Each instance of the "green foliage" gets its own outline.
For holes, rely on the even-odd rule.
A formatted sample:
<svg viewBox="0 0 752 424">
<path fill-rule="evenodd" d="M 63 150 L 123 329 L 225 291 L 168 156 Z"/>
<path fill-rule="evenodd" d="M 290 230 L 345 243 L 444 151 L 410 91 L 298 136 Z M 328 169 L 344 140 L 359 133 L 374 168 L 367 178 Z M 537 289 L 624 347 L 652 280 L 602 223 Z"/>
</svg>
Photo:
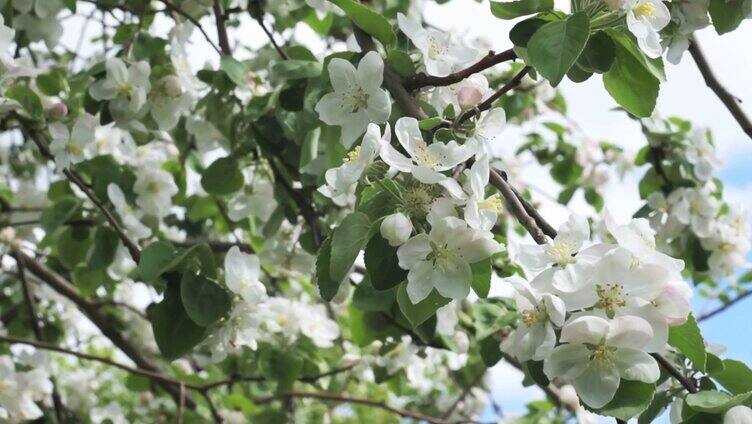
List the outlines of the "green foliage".
<svg viewBox="0 0 752 424">
<path fill-rule="evenodd" d="M 356 2 L 352 0 L 329 0 L 333 3 L 340 7 L 355 24 L 367 33 L 374 37 L 385 45 L 392 44 L 396 38 L 395 34 L 388 20 L 383 16 L 377 13 L 368 7 Z"/>
<path fill-rule="evenodd" d="M 640 414 L 648 408 L 652 402 L 655 391 L 655 385 L 636 381 L 626 380 L 622 379 L 618 389 L 612 401 L 602 408 L 595 410 L 598 414 L 615 417 L 626 421 Z"/>
<path fill-rule="evenodd" d="M 186 270 L 183 274 L 180 285 L 180 292 L 182 303 L 186 313 L 192 321 L 201 326 L 208 326 L 214 324 L 228 313 L 231 307 L 231 298 L 227 291 L 220 286 L 215 282 L 201 275 L 190 270 Z"/>
<path fill-rule="evenodd" d="M 566 19 L 547 23 L 537 30 L 529 40 L 527 44 L 528 53 L 531 65 L 554 86 L 558 85 L 580 55 L 585 47 L 589 38 L 590 28 L 588 16 L 581 11 L 570 16 Z"/>
<path fill-rule="evenodd" d="M 605 88 L 618 104 L 634 115 L 640 117 L 650 117 L 655 107 L 659 90 L 659 81 L 633 52 L 620 43 L 616 43 L 615 58 L 612 66 L 609 71 L 604 74 L 603 79 Z"/>
<path fill-rule="evenodd" d="M 99 270 L 108 267 L 114 260 L 120 240 L 116 232 L 108 227 L 101 226 L 96 229 L 93 242 L 87 258 L 88 267 L 92 270 Z"/>
<path fill-rule="evenodd" d="M 329 267 L 329 272 L 332 279 L 336 281 L 342 281 L 347 275 L 359 253 L 365 246 L 371 235 L 371 222 L 368 216 L 360 212 L 353 212 L 347 216 L 333 232 L 331 247 L 331 257 Z"/>
<path fill-rule="evenodd" d="M 364 258 L 366 269 L 372 285 L 376 290 L 388 290 L 396 286 L 406 279 L 407 272 L 399 267 L 396 252 L 396 248 L 392 247 L 384 238 L 377 234 L 367 244 L 365 250 Z"/>
<path fill-rule="evenodd" d="M 749 17 L 752 12 L 752 4 L 747 0 L 710 0 L 709 5 L 709 11 L 712 22 L 718 34 L 724 34 L 735 30 L 745 18 Z"/>
<path fill-rule="evenodd" d="M 552 10 L 554 5 L 553 0 L 515 0 L 511 1 L 491 1 L 491 11 L 496 18 L 505 19 L 512 19 L 540 12 Z"/>
<path fill-rule="evenodd" d="M 436 290 L 432 290 L 430 294 L 423 300 L 414 305 L 409 298 L 406 289 L 406 281 L 398 286 L 397 295 L 397 302 L 401 311 L 411 324 L 413 328 L 416 328 L 425 322 L 434 315 L 439 308 L 448 304 L 451 300 L 440 295 Z"/>
<path fill-rule="evenodd" d="M 202 186 L 208 193 L 221 195 L 230 194 L 239 190 L 244 185 L 244 178 L 237 161 L 232 155 L 215 160 L 204 172 L 201 181 Z"/>
<path fill-rule="evenodd" d="M 168 284 L 163 300 L 157 304 L 152 304 L 147 311 L 153 330 L 155 339 L 161 353 L 166 359 L 176 359 L 190 351 L 195 346 L 203 340 L 206 334 L 206 328 L 195 323 L 186 312 L 181 299 L 180 284 L 176 281 Z"/>
<path fill-rule="evenodd" d="M 668 343 L 672 346 L 676 348 L 691 360 L 694 368 L 704 372 L 706 369 L 706 354 L 705 343 L 694 316 L 690 314 L 687 322 L 680 326 L 670 327 Z"/>
</svg>

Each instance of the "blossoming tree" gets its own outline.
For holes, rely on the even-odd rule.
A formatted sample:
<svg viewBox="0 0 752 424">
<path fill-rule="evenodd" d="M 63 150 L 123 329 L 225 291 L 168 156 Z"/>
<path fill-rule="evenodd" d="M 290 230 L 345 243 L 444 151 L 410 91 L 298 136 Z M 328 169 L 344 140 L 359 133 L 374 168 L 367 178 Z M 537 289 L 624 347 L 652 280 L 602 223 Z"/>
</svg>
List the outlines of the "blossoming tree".
<svg viewBox="0 0 752 424">
<path fill-rule="evenodd" d="M 750 229 L 746 212 L 725 200 L 710 132 L 679 118 L 662 119 L 654 110 L 666 60 L 676 63 L 687 49 L 709 85 L 750 138 L 751 121 L 714 75 L 692 32 L 711 25 L 721 34 L 735 30 L 752 12 L 750 0 L 572 0 L 555 8 L 552 0 L 490 1 L 487 13 L 513 22 L 506 51 L 493 52 L 483 43 L 437 28 L 422 20 L 424 1 L 392 0 L 0 0 L 0 255 L 0 422 L 207 422 L 466 423 L 499 415 L 505 399 L 489 399 L 489 369 L 501 361 L 519 369 L 546 397 L 528 404 L 527 416 L 504 418 L 523 423 L 596 422 L 598 416 L 649 423 L 669 409 L 675 423 L 752 423 L 752 369 L 705 341 L 697 325 L 752 293 L 749 265 Z M 566 117 L 566 101 L 555 88 L 565 80 L 578 84 L 597 75 L 626 118 L 641 126 L 645 138 L 625 147 L 591 140 Z M 544 170 L 558 191 L 553 200 L 564 207 L 581 195 L 590 206 L 555 229 L 539 211 L 541 193 L 524 169 Z M 602 194 L 608 180 L 639 171 L 641 206 L 627 222 L 614 219 Z M 98 35 L 73 49 L 59 42 L 68 18 L 76 16 L 102 24 Z M 702 316 L 692 315 L 692 296 L 717 297 L 721 308 Z M 259 26 L 268 38 L 252 49 L 244 29 Z M 509 127 L 524 125 L 526 133 L 510 152 Z M 189 63 L 199 50 L 213 60 L 200 70 Z"/>
</svg>

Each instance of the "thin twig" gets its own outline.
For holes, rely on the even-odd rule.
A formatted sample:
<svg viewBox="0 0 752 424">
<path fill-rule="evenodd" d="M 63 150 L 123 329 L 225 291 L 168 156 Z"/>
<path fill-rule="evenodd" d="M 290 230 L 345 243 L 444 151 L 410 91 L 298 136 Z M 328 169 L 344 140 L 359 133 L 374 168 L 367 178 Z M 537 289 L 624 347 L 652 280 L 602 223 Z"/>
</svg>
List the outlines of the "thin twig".
<svg viewBox="0 0 752 424">
<path fill-rule="evenodd" d="M 164 5 L 167 9 L 183 17 L 193 24 L 202 34 L 206 40 L 218 54 L 222 55 L 222 52 L 218 46 L 214 42 L 202 26 L 199 21 L 190 15 L 181 8 L 173 4 L 167 0 L 160 0 Z"/>
<path fill-rule="evenodd" d="M 518 55 L 511 49 L 498 53 L 490 52 L 476 63 L 462 70 L 443 77 L 431 76 L 424 73 L 420 73 L 404 80 L 403 84 L 408 91 L 412 91 L 418 89 L 429 86 L 434 86 L 434 87 L 451 85 L 459 82 L 474 74 L 481 72 L 500 63 L 516 59 Z"/>
<path fill-rule="evenodd" d="M 709 319 L 723 312 L 737 303 L 752 295 L 752 290 L 747 290 L 733 299 L 721 306 L 716 309 L 709 312 L 699 317 L 697 320 L 699 322 Z"/>
<path fill-rule="evenodd" d="M 216 24 L 217 28 L 217 32 L 219 43 L 221 50 L 222 54 L 229 56 L 233 55 L 232 54 L 232 50 L 230 46 L 225 23 L 225 16 L 223 12 L 222 7 L 219 0 L 214 0 L 212 6 Z"/>
<path fill-rule="evenodd" d="M 261 3 L 259 0 L 255 0 L 249 4 L 249 13 L 254 20 L 256 20 L 259 25 L 280 57 L 280 58 L 284 60 L 288 60 L 289 58 L 280 45 L 276 42 L 273 31 L 268 28 L 263 20 L 264 16 L 264 11 Z"/>
<path fill-rule="evenodd" d="M 752 122 L 740 106 L 741 101 L 728 91 L 718 79 L 712 69 L 696 39 L 690 41 L 689 49 L 690 53 L 694 60 L 707 85 L 723 103 L 747 135 L 752 139 Z"/>
<path fill-rule="evenodd" d="M 462 123 L 486 110 L 490 109 L 497 100 L 513 89 L 519 86 L 523 78 L 529 73 L 532 68 L 529 66 L 525 66 L 522 70 L 517 73 L 511 80 L 487 99 L 474 108 L 467 111 L 459 118 L 458 122 Z"/>
<path fill-rule="evenodd" d="M 426 415 L 416 412 L 390 406 L 384 401 L 353 397 L 342 395 L 337 393 L 291 391 L 266 397 L 262 397 L 254 399 L 254 403 L 259 405 L 271 402 L 277 400 L 292 398 L 313 398 L 328 401 L 343 402 L 353 404 L 359 404 L 378 408 L 395 414 L 405 418 L 412 418 L 434 424 L 444 424 L 449 423 L 442 419 Z"/>
</svg>

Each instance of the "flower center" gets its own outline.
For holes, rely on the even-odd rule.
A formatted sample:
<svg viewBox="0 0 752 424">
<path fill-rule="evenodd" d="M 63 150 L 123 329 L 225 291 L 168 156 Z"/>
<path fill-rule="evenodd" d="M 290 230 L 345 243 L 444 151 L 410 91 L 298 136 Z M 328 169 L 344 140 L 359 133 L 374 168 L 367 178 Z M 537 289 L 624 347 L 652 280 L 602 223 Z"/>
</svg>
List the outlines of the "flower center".
<svg viewBox="0 0 752 424">
<path fill-rule="evenodd" d="M 604 309 L 609 318 L 613 318 L 617 309 L 626 306 L 626 302 L 623 298 L 623 285 L 615 283 L 613 284 L 596 285 L 596 292 L 599 299 L 598 306 Z"/>
<path fill-rule="evenodd" d="M 430 36 L 429 40 L 428 53 L 428 57 L 433 60 L 437 60 L 441 56 L 447 53 L 447 47 L 434 38 Z"/>
<path fill-rule="evenodd" d="M 545 320 L 548 316 L 546 310 L 539 306 L 537 306 L 533 309 L 525 310 L 521 312 L 521 318 L 524 323 L 529 327 L 534 325 Z"/>
<path fill-rule="evenodd" d="M 152 181 L 147 184 L 147 191 L 153 194 L 156 194 L 160 192 L 160 188 L 159 184 L 155 181 Z"/>
<path fill-rule="evenodd" d="M 438 158 L 436 154 L 429 150 L 427 144 L 422 140 L 416 140 L 416 147 L 414 157 L 418 165 L 423 166 L 431 167 L 435 166 L 438 162 Z"/>
<path fill-rule="evenodd" d="M 575 263 L 577 259 L 572 255 L 575 251 L 574 244 L 569 240 L 563 239 L 561 240 L 554 240 L 554 242 L 546 245 L 543 250 L 559 265 L 563 267 Z"/>
<path fill-rule="evenodd" d="M 599 366 L 604 366 L 608 365 L 612 362 L 615 349 L 604 344 L 599 345 L 594 347 L 590 356 L 590 360 L 595 362 Z"/>
<path fill-rule="evenodd" d="M 356 146 L 353 150 L 349 152 L 343 160 L 343 162 L 347 162 L 359 160 L 361 151 L 361 146 Z"/>
<path fill-rule="evenodd" d="M 352 113 L 354 113 L 362 109 L 364 109 L 368 106 L 368 102 L 369 96 L 361 87 L 352 95 L 353 107 Z"/>
<path fill-rule="evenodd" d="M 432 194 L 429 191 L 422 187 L 418 186 L 408 191 L 405 195 L 403 205 L 407 213 L 411 216 L 423 216 L 429 211 L 433 198 Z"/>
<path fill-rule="evenodd" d="M 131 84 L 130 84 L 126 82 L 123 82 L 118 84 L 117 88 L 117 92 L 122 95 L 126 95 L 130 93 L 131 89 Z"/>
<path fill-rule="evenodd" d="M 443 272 L 447 270 L 449 263 L 449 259 L 451 255 L 451 251 L 449 248 L 447 242 L 440 245 L 433 242 L 431 242 L 432 253 L 428 255 L 428 260 L 432 260 L 435 268 Z"/>
<path fill-rule="evenodd" d="M 649 3 L 642 3 L 633 9 L 634 14 L 638 17 L 654 17 L 656 13 L 656 9 L 655 6 Z"/>
<path fill-rule="evenodd" d="M 498 193 L 478 202 L 478 207 L 481 209 L 486 209 L 491 210 L 497 213 L 501 213 L 503 207 L 502 202 Z"/>
</svg>

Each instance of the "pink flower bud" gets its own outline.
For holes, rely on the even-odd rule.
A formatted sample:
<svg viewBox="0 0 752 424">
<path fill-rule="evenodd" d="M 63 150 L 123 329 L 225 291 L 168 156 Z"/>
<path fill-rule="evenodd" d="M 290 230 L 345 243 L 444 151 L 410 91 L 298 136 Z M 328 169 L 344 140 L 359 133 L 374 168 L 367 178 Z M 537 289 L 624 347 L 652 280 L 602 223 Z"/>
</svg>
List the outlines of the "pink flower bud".
<svg viewBox="0 0 752 424">
<path fill-rule="evenodd" d="M 481 102 L 483 94 L 477 87 L 466 86 L 458 89 L 458 101 L 461 108 L 464 109 L 470 108 L 475 106 Z"/>
<path fill-rule="evenodd" d="M 65 103 L 61 102 L 56 102 L 47 110 L 51 119 L 56 121 L 61 119 L 68 115 L 68 109 Z"/>
</svg>

